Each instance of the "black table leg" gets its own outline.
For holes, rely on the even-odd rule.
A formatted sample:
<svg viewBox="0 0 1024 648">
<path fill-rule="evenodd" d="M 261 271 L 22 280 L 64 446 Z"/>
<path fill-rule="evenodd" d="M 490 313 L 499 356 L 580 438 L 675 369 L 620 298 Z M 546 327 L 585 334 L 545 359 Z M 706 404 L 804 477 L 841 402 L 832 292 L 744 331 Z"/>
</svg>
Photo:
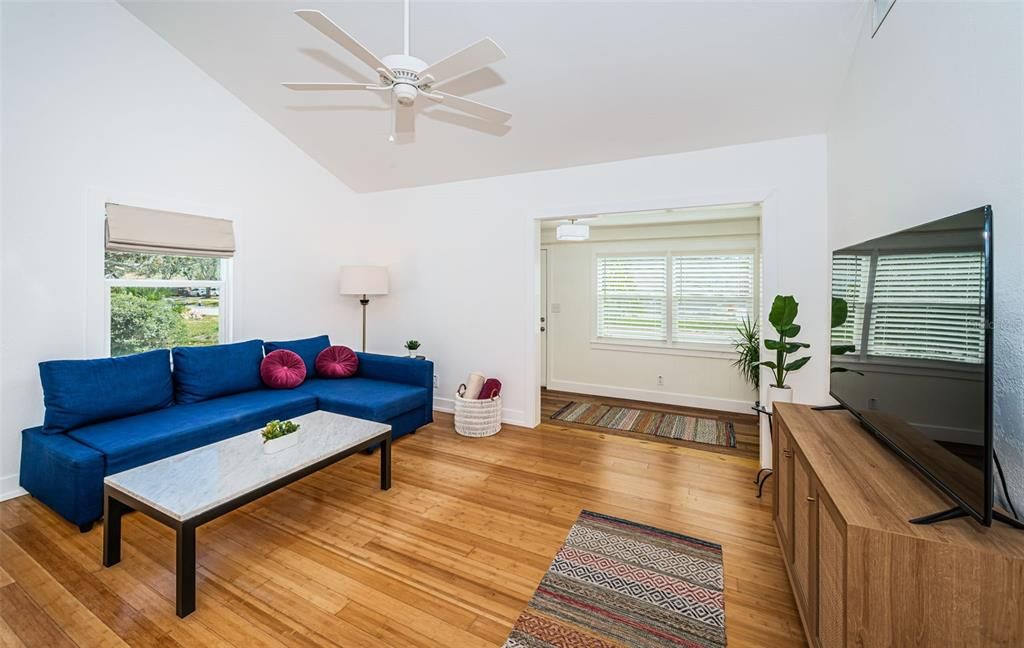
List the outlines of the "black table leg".
<svg viewBox="0 0 1024 648">
<path fill-rule="evenodd" d="M 120 562 L 121 558 L 121 544 L 122 516 L 126 509 L 125 505 L 108 494 L 104 494 L 104 516 L 103 563 L 104 567 L 110 567 Z"/>
<path fill-rule="evenodd" d="M 184 523 L 176 529 L 176 612 L 178 617 L 183 618 L 195 610 L 196 604 L 196 527 L 192 524 Z"/>
<path fill-rule="evenodd" d="M 391 438 L 390 435 L 381 443 L 381 454 L 380 477 L 382 490 L 389 490 L 391 487 Z"/>
</svg>

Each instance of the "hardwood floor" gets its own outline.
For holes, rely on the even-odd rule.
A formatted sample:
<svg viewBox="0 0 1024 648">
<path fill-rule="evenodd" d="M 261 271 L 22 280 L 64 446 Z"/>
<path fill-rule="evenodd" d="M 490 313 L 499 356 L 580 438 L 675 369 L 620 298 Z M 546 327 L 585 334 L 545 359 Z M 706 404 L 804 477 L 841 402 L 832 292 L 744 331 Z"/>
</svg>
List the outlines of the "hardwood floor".
<svg viewBox="0 0 1024 648">
<path fill-rule="evenodd" d="M 100 565 L 102 529 L 83 534 L 27 495 L 0 503 L 0 645 L 21 646 L 376 646 L 455 647 L 500 646 L 582 507 L 723 544 L 729 646 L 803 646 L 803 636 L 770 521 L 770 499 L 757 500 L 752 482 L 757 461 L 738 454 L 545 424 L 533 430 L 507 426 L 495 437 L 471 440 L 454 434 L 450 415 L 436 414 L 436 423 L 394 444 L 392 490 L 377 490 L 378 456 L 356 455 L 198 529 L 198 608 L 183 621 L 174 615 L 174 543 L 171 531 L 137 512 L 125 516 L 123 562 L 107 570 Z"/>
</svg>

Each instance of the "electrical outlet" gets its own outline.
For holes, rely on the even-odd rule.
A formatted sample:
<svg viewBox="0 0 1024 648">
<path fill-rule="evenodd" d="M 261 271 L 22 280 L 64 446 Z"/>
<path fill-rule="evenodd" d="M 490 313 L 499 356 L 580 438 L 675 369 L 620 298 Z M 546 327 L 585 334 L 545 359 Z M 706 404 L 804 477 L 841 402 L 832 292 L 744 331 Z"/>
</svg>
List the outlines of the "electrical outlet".
<svg viewBox="0 0 1024 648">
<path fill-rule="evenodd" d="M 433 374 L 433 388 L 438 390 L 439 386 L 439 378 L 437 374 Z"/>
<path fill-rule="evenodd" d="M 872 411 L 877 411 L 878 409 L 878 402 L 877 398 L 870 398 L 868 402 L 868 409 Z"/>
<path fill-rule="evenodd" d="M 663 376 L 659 375 L 657 377 L 657 385 L 660 386 L 664 386 L 664 381 Z"/>
</svg>

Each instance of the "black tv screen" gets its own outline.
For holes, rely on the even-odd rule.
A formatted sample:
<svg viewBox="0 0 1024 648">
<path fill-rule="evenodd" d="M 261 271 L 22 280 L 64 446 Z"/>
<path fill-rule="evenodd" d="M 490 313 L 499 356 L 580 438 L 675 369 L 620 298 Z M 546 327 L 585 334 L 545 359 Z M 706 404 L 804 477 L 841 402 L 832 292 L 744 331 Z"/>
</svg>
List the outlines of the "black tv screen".
<svg viewBox="0 0 1024 648">
<path fill-rule="evenodd" d="M 992 479 L 991 354 L 992 300 L 991 208 L 983 207 L 834 251 L 832 273 L 833 312 L 831 394 L 869 429 L 934 483 L 964 511 L 986 525 L 992 524 Z"/>
</svg>

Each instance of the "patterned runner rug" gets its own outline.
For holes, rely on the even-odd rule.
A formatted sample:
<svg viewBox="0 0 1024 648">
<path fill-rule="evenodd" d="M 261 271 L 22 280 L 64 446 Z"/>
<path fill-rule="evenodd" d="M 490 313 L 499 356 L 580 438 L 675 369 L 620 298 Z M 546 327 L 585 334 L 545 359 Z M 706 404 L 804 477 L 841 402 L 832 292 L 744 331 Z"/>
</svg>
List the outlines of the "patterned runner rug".
<svg viewBox="0 0 1024 648">
<path fill-rule="evenodd" d="M 517 619 L 504 648 L 613 648 L 617 647 L 648 648 L 664 647 L 685 648 L 721 647 L 726 645 L 722 553 L 720 545 L 597 513 L 582 511 L 525 610 Z"/>
<path fill-rule="evenodd" d="M 730 447 L 736 447 L 735 431 L 733 423 L 713 419 L 664 413 L 653 410 L 611 406 L 598 403 L 588 403 L 572 401 L 552 415 L 551 419 L 578 423 L 611 429 L 653 435 L 659 437 L 690 441 Z"/>
</svg>

